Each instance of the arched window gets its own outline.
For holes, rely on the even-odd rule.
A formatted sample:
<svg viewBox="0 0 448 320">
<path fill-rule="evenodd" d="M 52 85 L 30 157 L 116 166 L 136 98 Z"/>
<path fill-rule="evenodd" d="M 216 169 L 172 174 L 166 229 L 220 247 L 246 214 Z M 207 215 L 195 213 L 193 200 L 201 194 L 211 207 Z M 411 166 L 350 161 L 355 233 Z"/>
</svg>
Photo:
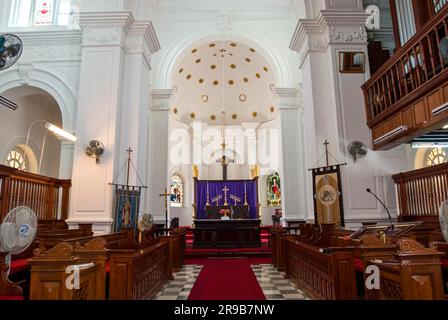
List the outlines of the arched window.
<svg viewBox="0 0 448 320">
<path fill-rule="evenodd" d="M 448 162 L 448 149 L 446 148 L 435 148 L 427 151 L 427 153 L 425 157 L 425 166 L 428 167 L 442 164 Z"/>
<path fill-rule="evenodd" d="M 24 171 L 28 169 L 28 161 L 23 149 L 17 146 L 15 148 L 10 151 L 7 157 L 6 162 L 5 164 L 10 167 Z"/>
<path fill-rule="evenodd" d="M 72 13 L 71 0 L 15 0 L 12 5 L 9 27 L 35 27 L 57 25 L 68 25 L 70 21 L 70 17 Z"/>
<path fill-rule="evenodd" d="M 268 187 L 267 194 L 268 206 L 280 206 L 281 204 L 281 184 L 280 177 L 278 173 L 275 173 L 269 176 L 268 175 L 267 184 L 267 189 Z"/>
<path fill-rule="evenodd" d="M 171 178 L 171 207 L 183 207 L 184 201 L 184 186 L 183 181 L 179 175 L 173 175 Z"/>
</svg>

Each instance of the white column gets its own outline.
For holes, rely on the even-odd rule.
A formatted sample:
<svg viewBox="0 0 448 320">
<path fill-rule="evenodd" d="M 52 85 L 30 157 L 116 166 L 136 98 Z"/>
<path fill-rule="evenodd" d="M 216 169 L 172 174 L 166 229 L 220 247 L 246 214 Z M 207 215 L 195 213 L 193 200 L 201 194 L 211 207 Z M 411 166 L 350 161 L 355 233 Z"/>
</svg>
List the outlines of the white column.
<svg viewBox="0 0 448 320">
<path fill-rule="evenodd" d="M 149 211 L 153 216 L 157 223 L 165 223 L 165 199 L 158 194 L 163 194 L 165 189 L 170 190 L 169 185 L 168 169 L 169 157 L 169 139 L 170 135 L 169 122 L 170 99 L 172 94 L 172 89 L 162 89 L 158 90 L 153 90 L 150 111 L 149 148 L 149 187 L 148 191 L 149 207 Z M 170 216 L 167 218 L 169 223 Z"/>
<path fill-rule="evenodd" d="M 306 217 L 305 192 L 304 185 L 304 177 L 303 154 L 304 146 L 302 145 L 300 112 L 298 96 L 298 90 L 293 88 L 277 88 L 276 91 L 279 98 L 277 103 L 279 111 L 281 134 L 281 168 L 280 173 L 282 180 L 282 201 L 283 219 L 286 223 L 289 220 L 304 220 Z"/>
<path fill-rule="evenodd" d="M 156 37 L 151 22 L 135 22 L 129 30 L 126 45 L 126 54 L 124 66 L 123 87 L 122 105 L 119 122 L 120 128 L 120 137 L 116 145 L 119 150 L 118 155 L 120 168 L 126 163 L 128 155 L 126 151 L 129 147 L 133 150 L 132 158 L 137 174 L 132 167 L 130 177 L 130 184 L 137 186 L 146 186 L 148 183 L 148 161 L 149 129 L 149 113 L 148 106 L 150 102 L 150 83 L 151 55 L 161 48 Z M 142 197 L 140 207 L 141 212 L 146 211 L 146 191 L 142 191 Z M 124 183 L 126 176 L 125 170 L 118 178 L 120 183 Z"/>
<path fill-rule="evenodd" d="M 312 20 L 300 20 L 290 47 L 298 53 L 303 84 L 305 117 L 306 165 L 309 169 L 315 165 L 326 165 L 322 162 L 316 163 L 324 151 L 322 144 L 327 139 L 331 144 L 329 150 L 338 161 L 349 163 L 342 170 L 342 183 L 345 219 L 349 227 L 357 227 L 362 221 L 377 221 L 386 219 L 387 215 L 373 198 L 365 190 L 369 187 L 384 198 L 393 212 L 396 212 L 396 205 L 391 174 L 407 169 L 407 161 L 403 161 L 406 156 L 402 147 L 388 152 L 375 152 L 370 150 L 368 156 L 354 163 L 347 151 L 348 144 L 352 141 L 361 141 L 371 148 L 371 137 L 366 118 L 363 93 L 360 87 L 368 78 L 367 34 L 365 28 L 366 15 L 357 2 L 353 8 L 345 7 L 338 9 L 338 2 L 332 2 L 333 6 L 330 10 L 322 10 L 317 18 Z M 366 53 L 366 73 L 350 74 L 339 72 L 339 53 L 345 51 Z M 306 187 L 308 218 L 314 217 L 313 207 L 312 180 L 308 174 Z M 332 159 L 332 165 L 337 161 Z"/>
<path fill-rule="evenodd" d="M 95 233 L 102 234 L 110 232 L 114 215 L 113 200 L 113 188 L 108 184 L 113 182 L 124 183 L 125 176 L 118 174 L 126 159 L 126 148 L 131 147 L 135 150 L 133 156 L 136 167 L 144 180 L 146 176 L 147 162 L 148 111 L 150 55 L 160 49 L 154 30 L 150 22 L 135 22 L 130 12 L 105 12 L 101 13 L 81 13 L 80 24 L 83 31 L 82 57 L 78 108 L 77 131 L 78 140 L 74 152 L 73 183 L 70 218 L 67 222 L 74 226 L 80 223 L 93 223 Z M 84 146 L 91 140 L 100 140 L 105 146 L 106 150 L 99 163 L 84 154 Z M 137 183 L 136 175 L 132 175 L 131 182 Z"/>
</svg>

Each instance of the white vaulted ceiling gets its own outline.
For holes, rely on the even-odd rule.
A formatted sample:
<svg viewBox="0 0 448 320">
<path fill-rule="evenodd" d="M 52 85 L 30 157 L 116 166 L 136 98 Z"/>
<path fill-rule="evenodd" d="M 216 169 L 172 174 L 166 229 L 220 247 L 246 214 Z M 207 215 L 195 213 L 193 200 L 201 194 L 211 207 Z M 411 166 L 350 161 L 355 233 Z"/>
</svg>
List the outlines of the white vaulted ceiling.
<svg viewBox="0 0 448 320">
<path fill-rule="evenodd" d="M 275 107 L 275 100 L 273 90 L 275 86 L 275 77 L 270 63 L 255 49 L 240 42 L 227 40 L 228 41 L 210 41 L 199 46 L 191 46 L 184 52 L 176 66 L 172 80 L 174 91 L 172 102 L 172 113 L 176 119 L 184 122 L 201 121 L 216 125 L 221 124 L 222 111 L 226 110 L 228 124 L 239 124 L 243 122 L 262 122 L 274 118 L 277 111 Z"/>
</svg>

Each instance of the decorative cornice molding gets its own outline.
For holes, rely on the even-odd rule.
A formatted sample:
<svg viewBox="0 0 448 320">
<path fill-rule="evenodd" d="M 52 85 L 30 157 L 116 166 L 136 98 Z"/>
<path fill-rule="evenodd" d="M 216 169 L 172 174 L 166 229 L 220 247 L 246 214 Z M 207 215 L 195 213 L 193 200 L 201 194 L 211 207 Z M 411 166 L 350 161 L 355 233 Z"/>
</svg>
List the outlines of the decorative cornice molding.
<svg viewBox="0 0 448 320">
<path fill-rule="evenodd" d="M 26 64 L 31 62 L 52 61 L 77 61 L 81 60 L 81 46 L 82 32 L 79 30 L 65 30 L 61 31 L 34 31 L 20 32 L 16 33 L 22 40 L 24 44 L 24 50 L 20 62 Z"/>
<path fill-rule="evenodd" d="M 151 93 L 151 100 L 150 109 L 153 111 L 169 111 L 170 107 L 170 100 L 172 96 L 173 92 L 173 89 L 153 89 Z"/>
<path fill-rule="evenodd" d="M 151 21 L 135 21 L 131 12 L 103 12 L 99 13 L 80 13 L 79 24 L 83 31 L 83 46 L 86 47 L 90 46 L 94 47 L 117 46 L 123 47 L 127 53 L 144 55 L 146 62 L 150 67 L 150 59 L 151 55 L 159 51 L 161 48 L 160 44 Z"/>
<path fill-rule="evenodd" d="M 299 104 L 299 96 L 300 94 L 298 89 L 294 88 L 275 88 L 275 91 L 278 97 L 277 104 L 277 105 L 280 110 L 295 109 L 299 109 L 300 105 Z"/>
<path fill-rule="evenodd" d="M 310 52 L 324 52 L 330 45 L 339 44 L 355 44 L 366 45 L 368 37 L 367 32 L 365 27 L 368 16 L 364 11 L 351 12 L 327 10 L 322 10 L 316 19 L 305 19 L 299 21 L 290 44 L 290 49 L 299 53 L 300 66 Z"/>
</svg>

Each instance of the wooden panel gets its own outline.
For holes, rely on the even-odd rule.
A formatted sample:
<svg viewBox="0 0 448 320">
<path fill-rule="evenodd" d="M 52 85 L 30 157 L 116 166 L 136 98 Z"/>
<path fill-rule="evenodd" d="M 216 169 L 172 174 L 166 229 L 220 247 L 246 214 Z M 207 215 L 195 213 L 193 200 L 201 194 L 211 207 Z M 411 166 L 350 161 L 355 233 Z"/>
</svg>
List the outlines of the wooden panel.
<svg viewBox="0 0 448 320">
<path fill-rule="evenodd" d="M 443 91 L 444 90 L 440 89 L 436 91 L 427 96 L 427 105 L 428 119 L 430 119 L 432 114 L 432 110 L 442 105 L 443 103 L 444 98 L 443 95 Z"/>
<path fill-rule="evenodd" d="M 427 109 L 425 101 L 425 99 L 422 99 L 413 106 L 414 111 L 415 115 L 415 125 L 419 125 L 428 121 L 428 116 Z"/>
</svg>

